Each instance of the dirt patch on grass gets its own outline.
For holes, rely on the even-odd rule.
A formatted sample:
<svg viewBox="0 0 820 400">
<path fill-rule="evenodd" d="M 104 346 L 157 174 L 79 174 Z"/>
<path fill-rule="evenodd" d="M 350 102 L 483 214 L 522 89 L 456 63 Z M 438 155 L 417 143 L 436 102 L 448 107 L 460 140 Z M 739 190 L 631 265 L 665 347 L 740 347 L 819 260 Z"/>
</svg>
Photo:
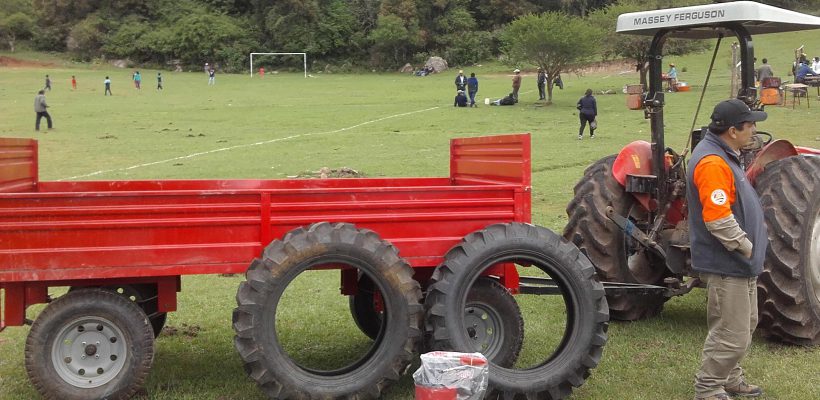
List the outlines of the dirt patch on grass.
<svg viewBox="0 0 820 400">
<path fill-rule="evenodd" d="M 12 57 L 4 56 L 0 56 L 0 67 L 28 68 L 33 68 L 52 67 L 56 65 L 56 64 L 48 62 L 43 62 L 28 60 L 23 60 Z"/>
<path fill-rule="evenodd" d="M 328 167 L 323 167 L 316 171 L 304 171 L 294 176 L 289 176 L 289 178 L 311 179 L 342 178 L 363 178 L 367 176 L 362 172 L 346 167 L 332 169 Z"/>
<path fill-rule="evenodd" d="M 162 329 L 162 334 L 168 336 L 182 336 L 189 339 L 197 337 L 202 328 L 197 325 L 190 325 L 183 323 L 181 327 L 178 327 L 167 325 Z"/>
</svg>

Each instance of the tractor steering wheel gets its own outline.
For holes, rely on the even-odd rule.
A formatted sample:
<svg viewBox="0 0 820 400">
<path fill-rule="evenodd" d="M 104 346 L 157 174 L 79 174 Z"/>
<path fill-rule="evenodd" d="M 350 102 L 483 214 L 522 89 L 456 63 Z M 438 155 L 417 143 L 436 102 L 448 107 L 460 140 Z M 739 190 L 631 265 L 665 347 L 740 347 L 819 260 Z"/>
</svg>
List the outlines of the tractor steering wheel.
<svg viewBox="0 0 820 400">
<path fill-rule="evenodd" d="M 766 137 L 766 139 L 763 144 L 764 146 L 767 145 L 773 141 L 773 135 L 767 132 L 759 131 L 757 131 L 756 134 L 759 135 Z"/>
</svg>

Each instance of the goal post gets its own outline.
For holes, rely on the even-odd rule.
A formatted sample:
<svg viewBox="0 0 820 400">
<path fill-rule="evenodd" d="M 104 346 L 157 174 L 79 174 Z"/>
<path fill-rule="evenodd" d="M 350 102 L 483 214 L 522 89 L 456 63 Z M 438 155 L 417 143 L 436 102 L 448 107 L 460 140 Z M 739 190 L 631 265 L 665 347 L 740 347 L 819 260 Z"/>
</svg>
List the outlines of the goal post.
<svg viewBox="0 0 820 400">
<path fill-rule="evenodd" d="M 254 56 L 257 55 L 301 55 L 303 59 L 304 77 L 307 78 L 307 57 L 306 53 L 281 52 L 251 52 L 250 55 L 250 74 L 252 78 L 254 74 Z"/>
</svg>

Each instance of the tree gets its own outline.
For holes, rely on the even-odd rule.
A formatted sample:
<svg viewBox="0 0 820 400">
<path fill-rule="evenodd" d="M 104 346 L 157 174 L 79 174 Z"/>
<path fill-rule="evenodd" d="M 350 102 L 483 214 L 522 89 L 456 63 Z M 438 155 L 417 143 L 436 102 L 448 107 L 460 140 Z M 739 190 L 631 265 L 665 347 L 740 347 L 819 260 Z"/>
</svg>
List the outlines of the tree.
<svg viewBox="0 0 820 400">
<path fill-rule="evenodd" d="M 33 19 L 21 12 L 17 12 L 4 18 L 0 19 L 0 34 L 7 43 L 11 52 L 15 52 L 15 43 L 17 39 L 22 39 L 30 36 L 35 26 Z"/>
<path fill-rule="evenodd" d="M 634 12 L 654 9 L 654 2 L 642 2 L 631 0 L 622 0 L 609 6 L 590 13 L 588 17 L 590 24 L 598 29 L 598 36 L 597 41 L 600 46 L 602 54 L 605 58 L 622 57 L 633 61 L 640 76 L 640 83 L 646 87 L 648 70 L 648 53 L 652 40 L 651 36 L 615 34 L 616 25 L 618 16 L 624 13 Z M 700 40 L 670 39 L 664 44 L 664 53 L 668 55 L 681 55 L 709 48 L 708 42 Z M 697 1 L 689 1 L 689 3 L 697 3 Z M 678 4 L 682 6 L 687 4 Z"/>
<path fill-rule="evenodd" d="M 562 12 L 546 12 L 548 13 L 526 15 L 515 20 L 505 29 L 501 36 L 502 44 L 502 52 L 515 64 L 526 63 L 542 68 L 550 79 L 547 80 L 548 96 L 547 104 L 552 104 L 554 78 L 562 73 L 576 71 L 579 67 L 579 63 L 589 59 L 593 55 L 596 48 L 596 31 L 582 18 L 568 15 Z"/>
</svg>

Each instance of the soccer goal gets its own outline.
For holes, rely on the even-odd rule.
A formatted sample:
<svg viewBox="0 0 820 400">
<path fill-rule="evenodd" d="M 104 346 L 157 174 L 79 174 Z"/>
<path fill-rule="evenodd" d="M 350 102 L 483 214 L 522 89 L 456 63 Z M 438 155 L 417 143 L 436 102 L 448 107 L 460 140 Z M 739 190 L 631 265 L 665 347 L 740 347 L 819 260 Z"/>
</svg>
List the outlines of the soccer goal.
<svg viewBox="0 0 820 400">
<path fill-rule="evenodd" d="M 301 55 L 303 59 L 304 77 L 307 78 L 307 58 L 306 53 L 301 53 L 279 52 L 268 52 L 264 53 L 258 52 L 250 53 L 250 74 L 252 78 L 254 75 L 254 56 L 265 55 Z"/>
</svg>

